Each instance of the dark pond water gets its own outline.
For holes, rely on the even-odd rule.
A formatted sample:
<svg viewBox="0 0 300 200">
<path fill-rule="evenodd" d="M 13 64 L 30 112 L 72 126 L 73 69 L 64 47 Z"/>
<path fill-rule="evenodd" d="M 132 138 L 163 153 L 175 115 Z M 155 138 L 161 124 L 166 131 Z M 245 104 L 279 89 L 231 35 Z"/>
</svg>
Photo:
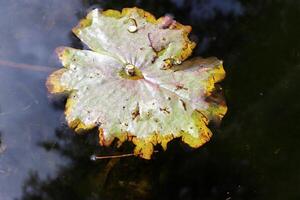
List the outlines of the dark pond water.
<svg viewBox="0 0 300 200">
<path fill-rule="evenodd" d="M 213 200 L 259 199 L 286 200 L 300 199 L 300 116 L 300 80 L 300 1 L 296 0 L 165 0 L 142 1 L 58 0 L 42 1 L 38 0 L 1 0 L 0 5 L 0 200 L 19 199 L 72 200 L 117 199 L 189 199 Z M 213 128 L 214 135 L 212 140 L 202 148 L 195 150 L 189 148 L 178 140 L 171 142 L 167 151 L 155 154 L 153 160 L 147 161 L 135 157 L 94 162 L 89 160 L 90 155 L 95 153 L 103 155 L 129 152 L 133 149 L 129 143 L 120 149 L 98 147 L 95 132 L 82 136 L 75 135 L 65 124 L 63 113 L 64 102 L 49 97 L 44 85 L 47 74 L 61 66 L 54 53 L 55 48 L 63 45 L 82 49 L 82 44 L 69 31 L 91 9 L 96 7 L 120 9 L 129 6 L 138 6 L 160 16 L 167 13 L 174 15 L 178 21 L 193 26 L 192 38 L 199 43 L 193 56 L 216 56 L 224 60 L 227 77 L 223 84 L 229 110 L 220 128 Z"/>
</svg>

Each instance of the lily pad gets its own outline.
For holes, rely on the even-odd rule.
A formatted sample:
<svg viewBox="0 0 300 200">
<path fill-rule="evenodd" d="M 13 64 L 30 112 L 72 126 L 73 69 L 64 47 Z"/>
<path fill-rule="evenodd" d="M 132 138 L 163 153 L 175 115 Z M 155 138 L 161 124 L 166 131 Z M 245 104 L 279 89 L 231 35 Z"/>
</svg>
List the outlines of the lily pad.
<svg viewBox="0 0 300 200">
<path fill-rule="evenodd" d="M 100 144 L 109 146 L 116 137 L 120 144 L 128 139 L 136 145 L 134 153 L 149 160 L 153 152 L 154 145 L 161 144 L 163 148 L 167 149 L 167 143 L 174 138 L 181 137 L 183 141 L 192 147 L 199 147 L 208 141 L 212 135 L 207 126 L 210 120 L 221 120 L 227 109 L 222 97 L 216 94 L 215 84 L 223 79 L 225 74 L 221 61 L 216 58 L 195 58 L 188 61 L 184 61 L 192 53 L 195 43 L 191 42 L 188 37 L 191 30 L 191 26 L 185 26 L 167 17 L 156 18 L 146 11 L 136 8 L 125 8 L 121 12 L 114 10 L 100 11 L 96 9 L 90 12 L 72 31 L 92 50 L 80 50 L 67 47 L 62 47 L 57 50 L 60 59 L 64 67 L 52 73 L 47 80 L 47 86 L 50 93 L 68 93 L 65 114 L 69 126 L 79 132 L 98 127 Z"/>
</svg>

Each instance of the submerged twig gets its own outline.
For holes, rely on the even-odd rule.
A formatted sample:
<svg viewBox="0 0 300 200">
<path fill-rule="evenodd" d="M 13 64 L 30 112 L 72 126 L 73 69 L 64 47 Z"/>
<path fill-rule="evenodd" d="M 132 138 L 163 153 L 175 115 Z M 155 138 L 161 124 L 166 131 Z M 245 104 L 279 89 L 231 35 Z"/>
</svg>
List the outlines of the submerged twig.
<svg viewBox="0 0 300 200">
<path fill-rule="evenodd" d="M 11 111 L 5 112 L 1 112 L 0 110 L 0 116 L 14 114 L 15 113 L 19 113 L 20 111 L 20 110 L 24 112 L 28 110 L 33 104 L 34 103 L 31 103 L 29 104 L 24 107 L 20 109 L 16 109 Z"/>
<path fill-rule="evenodd" d="M 105 159 L 120 158 L 135 156 L 135 154 L 133 153 L 130 153 L 126 154 L 115 155 L 99 156 L 93 155 L 89 158 L 93 161 Z M 154 153 L 156 153 L 159 151 L 155 150 Z"/>
<path fill-rule="evenodd" d="M 18 63 L 6 60 L 0 60 L 0 66 L 7 67 L 16 68 L 25 70 L 29 70 L 43 72 L 48 72 L 53 71 L 53 68 L 47 66 L 33 65 L 21 63 Z"/>
</svg>

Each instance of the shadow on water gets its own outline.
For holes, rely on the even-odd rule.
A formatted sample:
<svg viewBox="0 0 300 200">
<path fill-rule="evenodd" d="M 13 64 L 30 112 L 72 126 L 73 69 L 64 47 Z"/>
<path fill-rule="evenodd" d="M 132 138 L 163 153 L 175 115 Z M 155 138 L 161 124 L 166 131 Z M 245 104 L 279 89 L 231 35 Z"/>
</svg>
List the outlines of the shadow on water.
<svg viewBox="0 0 300 200">
<path fill-rule="evenodd" d="M 95 148 L 97 139 L 96 134 L 90 134 L 76 137 L 72 137 L 72 132 L 66 127 L 62 127 L 56 131 L 56 139 L 42 144 L 45 149 L 55 151 L 63 156 L 72 160 L 70 165 L 61 168 L 57 176 L 46 180 L 41 180 L 37 173 L 31 173 L 30 178 L 26 180 L 23 189 L 23 199 L 62 199 L 66 198 L 79 199 L 158 199 L 162 198 L 169 199 L 192 199 L 209 196 L 216 198 L 236 196 L 245 199 L 252 199 L 255 195 L 249 187 L 254 188 L 254 177 L 247 174 L 250 166 L 246 163 L 238 161 L 227 161 L 226 154 L 220 154 L 221 159 L 216 159 L 215 156 L 219 152 L 209 151 L 206 147 L 202 151 L 192 150 L 178 141 L 172 142 L 169 146 L 169 150 L 155 155 L 153 160 L 149 161 L 142 160 L 138 158 L 114 159 L 95 162 L 89 160 L 89 156 L 96 152 L 100 154 L 111 154 L 114 148 L 108 149 L 104 149 L 100 147 Z M 132 146 L 128 144 L 118 150 L 120 153 L 127 152 Z M 221 162 L 226 163 L 221 170 L 217 163 Z"/>
<path fill-rule="evenodd" d="M 105 155 L 132 151 L 132 144 L 128 143 L 118 149 L 114 147 L 104 148 L 98 146 L 96 130 L 84 135 L 76 135 L 64 125 L 63 108 L 64 100 L 48 100 L 44 84 L 48 73 L 27 71 L 0 66 L 0 132 L 0 199 L 6 200 L 15 198 L 24 200 L 45 199 L 78 199 L 82 200 L 103 199 L 241 199 L 300 199 L 298 189 L 300 184 L 299 151 L 299 126 L 297 122 L 300 104 L 299 94 L 300 46 L 298 21 L 300 10 L 300 3 L 295 0 L 253 1 L 239 0 L 157 0 L 145 1 L 133 0 L 123 1 L 73 0 L 44 2 L 36 0 L 23 0 L 17 3 L 13 1 L 0 2 L 1 23 L 0 38 L 5 40 L 1 41 L 0 50 L 0 60 L 44 66 L 60 66 L 53 53 L 55 48 L 62 45 L 82 48 L 81 42 L 70 33 L 71 28 L 93 8 L 107 8 L 120 9 L 124 7 L 138 6 L 158 16 L 166 14 L 174 15 L 178 21 L 193 26 L 192 39 L 198 43 L 193 56 L 216 56 L 224 60 L 227 77 L 223 84 L 229 109 L 220 128 L 213 128 L 214 136 L 210 142 L 200 149 L 192 150 L 178 140 L 171 142 L 167 151 L 155 154 L 153 160 L 148 161 L 137 158 L 116 159 L 93 162 L 88 159 L 94 153 Z"/>
</svg>

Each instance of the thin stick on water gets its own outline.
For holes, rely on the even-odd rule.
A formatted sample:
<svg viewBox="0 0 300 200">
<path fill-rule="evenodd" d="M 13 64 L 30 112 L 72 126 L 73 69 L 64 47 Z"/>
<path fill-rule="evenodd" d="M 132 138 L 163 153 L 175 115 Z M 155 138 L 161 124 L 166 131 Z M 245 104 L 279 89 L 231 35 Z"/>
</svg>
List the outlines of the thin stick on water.
<svg viewBox="0 0 300 200">
<path fill-rule="evenodd" d="M 6 60 L 0 60 L 0 66 L 5 67 L 17 68 L 18 69 L 27 70 L 43 72 L 50 72 L 54 70 L 55 69 L 47 66 L 33 65 L 21 63 L 18 63 Z"/>
<path fill-rule="evenodd" d="M 93 155 L 89 158 L 93 161 L 107 159 L 117 158 L 121 158 L 135 156 L 135 154 L 133 153 L 130 153 L 126 154 L 115 155 L 99 156 Z M 155 150 L 154 153 L 156 153 L 159 151 Z"/>
</svg>

